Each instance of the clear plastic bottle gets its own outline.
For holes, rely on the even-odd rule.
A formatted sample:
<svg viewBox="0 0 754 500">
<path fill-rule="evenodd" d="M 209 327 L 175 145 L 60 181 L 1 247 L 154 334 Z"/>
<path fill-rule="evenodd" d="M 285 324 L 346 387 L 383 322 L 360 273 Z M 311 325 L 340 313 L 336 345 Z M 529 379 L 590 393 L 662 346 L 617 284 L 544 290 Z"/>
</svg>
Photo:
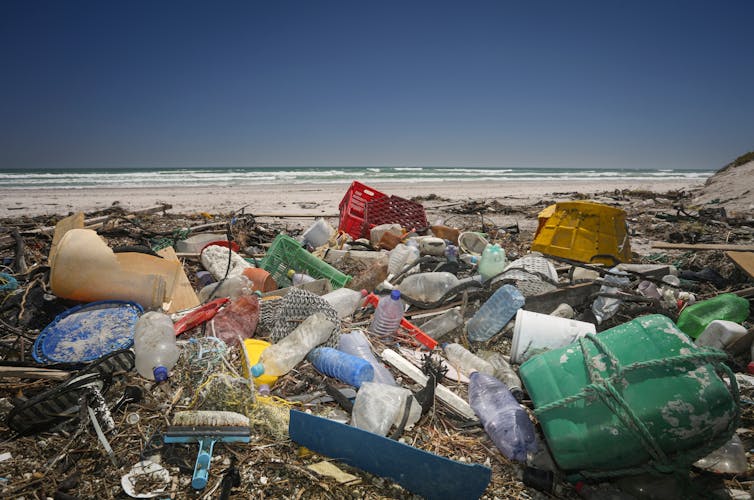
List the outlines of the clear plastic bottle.
<svg viewBox="0 0 754 500">
<path fill-rule="evenodd" d="M 442 298 L 447 292 L 458 285 L 460 281 L 456 276 L 448 272 L 430 272 L 426 273 L 418 273 L 406 277 L 397 287 L 402 293 L 415 300 L 430 303 L 435 302 Z"/>
<path fill-rule="evenodd" d="M 469 404 L 479 418 L 486 432 L 498 449 L 509 459 L 521 462 L 526 461 L 528 453 L 533 453 L 537 451 L 537 445 L 534 427 L 526 412 L 504 384 L 492 376 L 477 372 L 473 372 L 470 377 L 469 390 Z"/>
<path fill-rule="evenodd" d="M 378 361 L 371 349 L 371 344 L 362 330 L 354 330 L 347 334 L 342 334 L 339 339 L 338 349 L 344 352 L 363 359 L 370 363 L 373 368 L 373 382 L 394 386 L 398 384 L 388 369 L 382 363 Z"/>
<path fill-rule="evenodd" d="M 404 309 L 404 305 L 401 299 L 401 292 L 397 290 L 393 290 L 390 295 L 381 297 L 376 308 L 369 330 L 374 333 L 384 338 L 391 338 L 397 330 L 403 317 Z"/>
<path fill-rule="evenodd" d="M 442 345 L 445 355 L 452 366 L 467 375 L 475 371 L 478 371 L 491 376 L 493 375 L 495 370 L 491 364 L 477 356 L 458 343 L 447 343 Z"/>
<path fill-rule="evenodd" d="M 507 263 L 505 251 L 497 244 L 488 244 L 485 248 L 480 259 L 478 269 L 483 281 L 486 281 L 500 274 L 505 268 Z"/>
<path fill-rule="evenodd" d="M 363 302 L 364 298 L 367 294 L 366 290 L 359 291 L 346 288 L 341 288 L 333 291 L 322 296 L 322 298 L 332 305 L 341 319 L 351 316 Z"/>
<path fill-rule="evenodd" d="M 299 285 L 310 282 L 317 280 L 315 278 L 305 273 L 298 273 L 294 270 L 290 269 L 287 274 L 294 287 L 295 286 Z"/>
<path fill-rule="evenodd" d="M 359 388 L 363 382 L 373 381 L 374 375 L 374 370 L 371 364 L 367 361 L 361 358 L 330 347 L 316 347 L 307 354 L 307 360 L 311 362 L 317 370 L 326 375 L 337 379 L 345 383 L 353 386 Z"/>
<path fill-rule="evenodd" d="M 138 372 L 142 377 L 159 382 L 166 380 L 169 374 L 169 370 L 174 366 L 178 359 L 180 354 L 176 344 L 176 338 L 173 323 L 169 316 L 159 312 L 152 311 L 146 313 L 140 317 L 135 326 L 134 340 L 135 366 Z"/>
<path fill-rule="evenodd" d="M 217 313 L 212 320 L 211 326 L 211 330 L 215 337 L 221 340 L 230 346 L 235 346 L 245 339 L 252 338 L 256 329 L 259 319 L 259 303 L 258 296 L 250 291 L 249 289 L 245 289 L 245 293 L 234 299 Z"/>
<path fill-rule="evenodd" d="M 489 351 L 486 350 L 477 352 L 478 357 L 488 362 L 493 367 L 494 371 L 493 375 L 505 384 L 517 400 L 521 401 L 523 397 L 522 383 L 516 372 L 504 358 L 502 354 L 496 351 Z"/>
<path fill-rule="evenodd" d="M 503 329 L 508 322 L 514 317 L 516 313 L 525 303 L 525 298 L 515 286 L 506 284 L 497 289 L 466 324 L 466 329 L 470 340 L 477 341 L 484 341 L 488 340 Z"/>
<path fill-rule="evenodd" d="M 724 293 L 713 298 L 699 302 L 685 308 L 680 314 L 678 318 L 677 325 L 683 332 L 693 338 L 697 338 L 710 323 L 715 320 L 726 320 L 741 324 L 749 316 L 749 301 L 732 293 Z"/>
<path fill-rule="evenodd" d="M 326 341 L 337 326 L 322 313 L 316 313 L 310 316 L 288 335 L 275 344 L 265 349 L 260 356 L 260 361 L 251 368 L 253 377 L 258 377 L 264 373 L 275 376 L 281 376 L 287 373 L 297 364 L 303 360 L 310 350 Z"/>
<path fill-rule="evenodd" d="M 240 274 L 223 280 L 218 286 L 218 283 L 211 283 L 203 287 L 200 291 L 198 296 L 200 303 L 204 303 L 211 299 L 226 297 L 234 299 L 241 295 L 244 289 L 253 289 L 253 283 L 245 276 Z"/>
<path fill-rule="evenodd" d="M 391 425 L 400 423 L 406 410 L 406 398 L 412 398 L 406 423 L 406 427 L 412 426 L 421 416 L 421 407 L 409 390 L 405 388 L 370 382 L 364 382 L 358 391 L 351 416 L 351 424 L 355 427 L 385 436 L 390 429 Z"/>
<path fill-rule="evenodd" d="M 389 282 L 403 270 L 408 265 L 420 258 L 420 253 L 419 249 L 414 241 L 412 241 L 407 244 L 400 243 L 389 252 L 388 265 L 388 274 L 387 281 Z M 407 272 L 412 273 L 417 272 L 419 266 L 416 266 Z"/>
<path fill-rule="evenodd" d="M 460 327 L 464 324 L 464 319 L 458 308 L 453 308 L 433 318 L 421 325 L 421 329 L 429 336 L 436 340 L 441 338 L 450 332 Z"/>
</svg>

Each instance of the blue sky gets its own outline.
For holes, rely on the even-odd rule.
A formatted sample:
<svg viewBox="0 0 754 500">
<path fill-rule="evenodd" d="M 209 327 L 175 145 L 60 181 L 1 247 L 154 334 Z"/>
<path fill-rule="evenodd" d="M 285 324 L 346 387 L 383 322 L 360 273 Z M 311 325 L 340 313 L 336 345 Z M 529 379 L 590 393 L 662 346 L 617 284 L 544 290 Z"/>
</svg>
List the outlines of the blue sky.
<svg viewBox="0 0 754 500">
<path fill-rule="evenodd" d="M 442 165 L 619 168 L 717 168 L 754 147 L 754 44 L 750 33 L 754 1 L 519 1 L 276 1 L 272 2 L 64 1 L 5 1 L 0 4 L 0 168 L 349 165 Z"/>
</svg>

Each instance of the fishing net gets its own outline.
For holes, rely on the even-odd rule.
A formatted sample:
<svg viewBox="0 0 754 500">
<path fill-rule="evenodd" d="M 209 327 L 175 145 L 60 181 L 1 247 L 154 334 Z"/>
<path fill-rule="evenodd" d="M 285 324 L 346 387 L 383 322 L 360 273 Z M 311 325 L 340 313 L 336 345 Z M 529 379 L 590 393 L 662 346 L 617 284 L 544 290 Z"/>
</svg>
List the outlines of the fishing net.
<svg viewBox="0 0 754 500">
<path fill-rule="evenodd" d="M 293 288 L 280 300 L 274 301 L 280 303 L 276 308 L 275 320 L 270 332 L 270 341 L 275 343 L 288 335 L 305 320 L 311 315 L 319 312 L 324 314 L 327 319 L 337 326 L 324 345 L 333 348 L 337 347 L 340 334 L 340 322 L 337 312 L 327 301 L 312 293 L 298 288 Z"/>
<path fill-rule="evenodd" d="M 217 373 L 209 376 L 205 382 L 199 386 L 189 406 L 191 409 L 205 411 L 230 411 L 249 416 L 252 412 L 255 402 L 255 394 L 253 383 L 248 379 L 224 373 Z"/>
</svg>

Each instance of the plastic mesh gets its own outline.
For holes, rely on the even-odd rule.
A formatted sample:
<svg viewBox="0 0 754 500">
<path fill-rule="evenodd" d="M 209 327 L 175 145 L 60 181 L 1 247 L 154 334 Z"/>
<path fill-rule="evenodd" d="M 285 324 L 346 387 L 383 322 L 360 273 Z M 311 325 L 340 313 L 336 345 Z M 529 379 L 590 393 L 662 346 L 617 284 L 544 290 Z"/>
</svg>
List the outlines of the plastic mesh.
<svg viewBox="0 0 754 500">
<path fill-rule="evenodd" d="M 324 345 L 335 348 L 339 340 L 341 324 L 336 311 L 328 302 L 313 293 L 293 287 L 282 299 L 274 302 L 280 302 L 276 309 L 276 318 L 270 334 L 270 339 L 274 344 L 289 334 L 306 319 L 314 313 L 321 312 L 337 326 Z"/>
</svg>

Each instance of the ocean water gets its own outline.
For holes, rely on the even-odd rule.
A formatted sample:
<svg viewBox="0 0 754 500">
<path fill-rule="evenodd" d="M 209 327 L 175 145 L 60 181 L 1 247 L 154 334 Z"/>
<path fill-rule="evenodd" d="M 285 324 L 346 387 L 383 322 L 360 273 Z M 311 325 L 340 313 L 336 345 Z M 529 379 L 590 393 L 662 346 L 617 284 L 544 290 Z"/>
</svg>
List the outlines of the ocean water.
<svg viewBox="0 0 754 500">
<path fill-rule="evenodd" d="M 12 189 L 30 189 L 39 188 L 72 189 L 132 187 L 160 187 L 225 186 L 299 184 L 342 184 L 357 180 L 364 183 L 406 183 L 427 181 L 438 182 L 498 181 L 513 180 L 521 181 L 596 180 L 644 180 L 705 179 L 715 172 L 707 170 L 695 170 L 661 169 L 656 170 L 624 169 L 580 169 L 457 167 L 257 167 L 235 168 L 216 167 L 212 168 L 179 168 L 157 169 L 146 168 L 98 169 L 0 170 L 0 187 Z"/>
</svg>

